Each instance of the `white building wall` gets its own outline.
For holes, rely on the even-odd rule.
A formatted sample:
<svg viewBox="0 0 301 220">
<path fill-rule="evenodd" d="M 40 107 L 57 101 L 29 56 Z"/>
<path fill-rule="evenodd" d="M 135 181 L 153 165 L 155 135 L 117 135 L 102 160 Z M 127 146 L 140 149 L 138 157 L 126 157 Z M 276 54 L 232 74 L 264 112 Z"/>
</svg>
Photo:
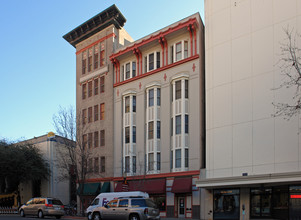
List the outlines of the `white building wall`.
<svg viewBox="0 0 301 220">
<path fill-rule="evenodd" d="M 272 103 L 287 102 L 292 99 L 295 89 L 276 89 L 283 81 L 278 62 L 280 58 L 280 43 L 285 41 L 285 34 L 283 29 L 288 27 L 301 32 L 301 0 L 226 0 L 222 1 L 216 0 L 205 0 L 206 75 L 206 146 L 207 152 L 206 177 L 211 178 L 235 176 L 241 176 L 243 172 L 250 175 L 301 171 L 301 166 L 300 117 L 293 117 L 289 122 L 280 117 L 274 118 L 275 109 Z"/>
</svg>

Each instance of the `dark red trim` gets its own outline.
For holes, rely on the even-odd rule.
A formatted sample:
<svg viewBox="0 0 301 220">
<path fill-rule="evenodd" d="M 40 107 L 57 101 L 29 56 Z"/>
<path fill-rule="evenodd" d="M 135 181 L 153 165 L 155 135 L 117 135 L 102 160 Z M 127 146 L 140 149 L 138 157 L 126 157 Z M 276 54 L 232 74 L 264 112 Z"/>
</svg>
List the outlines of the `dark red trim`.
<svg viewBox="0 0 301 220">
<path fill-rule="evenodd" d="M 133 78 L 131 78 L 127 80 L 120 82 L 114 84 L 114 87 L 119 87 L 117 86 L 123 85 L 130 82 L 137 80 L 150 75 L 166 70 L 182 64 L 199 58 L 199 55 L 195 55 L 191 57 L 189 57 L 187 58 L 176 62 L 165 66 L 154 70 L 140 75 Z"/>
<path fill-rule="evenodd" d="M 161 37 L 176 31 L 194 24 L 197 23 L 197 19 L 196 18 L 192 18 L 187 21 L 182 23 L 179 23 L 177 26 L 168 28 L 168 29 L 159 33 L 155 35 L 151 35 L 149 38 L 145 39 L 144 38 L 141 42 L 135 43 L 132 45 L 110 56 L 110 59 L 115 58 L 121 55 L 133 50 L 135 48 L 137 48 L 149 43 L 153 41 L 159 40 L 160 38 Z"/>
</svg>

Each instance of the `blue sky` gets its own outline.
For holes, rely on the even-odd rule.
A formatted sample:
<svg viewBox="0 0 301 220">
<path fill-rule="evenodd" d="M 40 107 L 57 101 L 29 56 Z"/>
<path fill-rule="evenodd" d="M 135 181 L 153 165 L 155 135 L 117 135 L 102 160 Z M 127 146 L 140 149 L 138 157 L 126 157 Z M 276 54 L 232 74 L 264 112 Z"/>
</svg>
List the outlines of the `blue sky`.
<svg viewBox="0 0 301 220">
<path fill-rule="evenodd" d="M 150 1 L 142 0 L 89 0 L 85 1 L 79 0 L 1 0 L 0 15 L 0 23 L 1 31 L 0 38 L 1 46 L 0 63 L 1 67 L 0 74 L 0 96 L 1 100 L 0 111 L 0 139 L 6 139 L 10 141 L 16 141 L 28 139 L 46 134 L 50 131 L 54 131 L 52 116 L 58 112 L 59 106 L 66 107 L 75 106 L 75 49 L 61 37 L 114 3 L 127 20 L 124 27 L 129 34 L 136 40 L 195 13 L 199 12 L 204 22 L 204 5 L 203 0 L 154 0 Z"/>
</svg>

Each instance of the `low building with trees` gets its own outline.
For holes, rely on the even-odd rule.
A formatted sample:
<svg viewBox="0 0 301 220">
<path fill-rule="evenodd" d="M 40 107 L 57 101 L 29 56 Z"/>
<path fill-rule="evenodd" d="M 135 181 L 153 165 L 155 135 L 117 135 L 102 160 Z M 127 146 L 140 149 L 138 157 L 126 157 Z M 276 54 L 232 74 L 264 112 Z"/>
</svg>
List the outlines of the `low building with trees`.
<svg viewBox="0 0 301 220">
<path fill-rule="evenodd" d="M 33 197 L 37 197 L 41 196 L 46 197 L 54 197 L 60 199 L 64 204 L 68 204 L 76 200 L 76 181 L 73 174 L 71 169 L 67 170 L 64 165 L 67 161 L 63 161 L 63 157 L 65 157 L 66 153 L 66 142 L 75 145 L 73 141 L 54 134 L 53 132 L 50 132 L 46 135 L 37 137 L 24 141 L 18 143 L 18 145 L 30 145 L 38 149 L 43 158 L 48 165 L 49 172 L 45 179 L 37 179 L 25 181 L 20 183 L 19 188 L 21 203 L 24 203 L 28 200 Z M 40 167 L 32 167 L 33 170 Z M 72 166 L 68 166 L 69 168 Z"/>
</svg>

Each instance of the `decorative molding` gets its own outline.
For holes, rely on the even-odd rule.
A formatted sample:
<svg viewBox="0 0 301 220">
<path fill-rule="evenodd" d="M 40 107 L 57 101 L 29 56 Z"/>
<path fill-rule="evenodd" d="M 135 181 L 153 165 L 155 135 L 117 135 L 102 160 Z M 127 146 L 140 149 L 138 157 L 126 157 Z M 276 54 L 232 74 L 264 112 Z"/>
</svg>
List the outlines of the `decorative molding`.
<svg viewBox="0 0 301 220">
<path fill-rule="evenodd" d="M 108 65 L 106 65 L 106 66 L 92 73 L 80 78 L 80 84 L 81 84 L 95 78 L 99 77 L 100 75 L 105 73 L 109 71 Z"/>
</svg>

